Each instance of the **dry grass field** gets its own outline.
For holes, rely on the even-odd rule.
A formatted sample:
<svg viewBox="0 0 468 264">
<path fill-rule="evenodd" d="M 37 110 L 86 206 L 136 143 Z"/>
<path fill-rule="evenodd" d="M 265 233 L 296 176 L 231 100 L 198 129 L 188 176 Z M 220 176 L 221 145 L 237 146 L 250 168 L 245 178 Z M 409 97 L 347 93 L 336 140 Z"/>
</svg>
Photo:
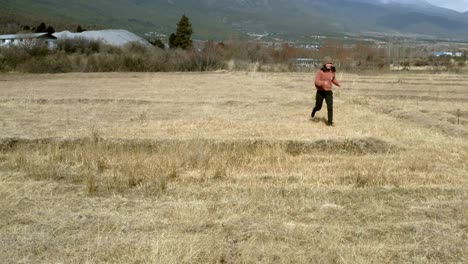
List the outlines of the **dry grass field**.
<svg viewBox="0 0 468 264">
<path fill-rule="evenodd" d="M 344 86 L 335 90 L 335 127 L 325 126 L 326 108 L 313 121 L 309 118 L 314 97 L 313 74 L 303 73 L 214 72 L 210 73 L 117 73 L 40 75 L 0 74 L 0 258 L 2 263 L 468 263 L 468 75 L 395 74 L 368 75 L 338 74 Z"/>
</svg>

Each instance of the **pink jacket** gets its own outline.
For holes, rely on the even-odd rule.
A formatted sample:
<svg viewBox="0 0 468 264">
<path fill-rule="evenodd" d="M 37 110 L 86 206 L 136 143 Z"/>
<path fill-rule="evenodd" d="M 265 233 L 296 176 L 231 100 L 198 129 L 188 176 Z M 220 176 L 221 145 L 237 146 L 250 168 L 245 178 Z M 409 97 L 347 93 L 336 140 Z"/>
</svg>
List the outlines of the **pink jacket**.
<svg viewBox="0 0 468 264">
<path fill-rule="evenodd" d="M 315 87 L 319 90 L 331 91 L 332 89 L 332 84 L 336 84 L 334 85 L 340 86 L 339 82 L 335 78 L 335 73 L 336 72 L 319 70 L 316 75 L 315 80 Z"/>
</svg>

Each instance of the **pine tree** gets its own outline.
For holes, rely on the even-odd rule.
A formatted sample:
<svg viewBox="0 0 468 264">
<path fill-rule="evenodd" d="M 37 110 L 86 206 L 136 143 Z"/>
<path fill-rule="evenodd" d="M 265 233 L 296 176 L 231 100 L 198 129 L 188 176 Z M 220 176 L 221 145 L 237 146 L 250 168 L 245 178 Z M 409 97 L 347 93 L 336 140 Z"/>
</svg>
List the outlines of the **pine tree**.
<svg viewBox="0 0 468 264">
<path fill-rule="evenodd" d="M 175 44 L 175 40 L 176 36 L 173 32 L 169 37 L 168 43 L 169 41 L 169 46 L 171 49 L 176 48 Z"/>
<path fill-rule="evenodd" d="M 47 28 L 45 23 L 43 22 L 37 27 L 35 32 L 37 33 L 41 33 L 46 32 L 46 30 Z"/>
<path fill-rule="evenodd" d="M 150 44 L 152 44 L 152 45 L 161 49 L 165 49 L 165 46 L 163 42 L 159 39 L 151 39 L 153 40 L 149 40 Z"/>
<path fill-rule="evenodd" d="M 55 31 L 55 30 L 52 26 L 48 26 L 45 31 L 46 32 L 50 35 L 51 35 L 56 32 Z"/>
<path fill-rule="evenodd" d="M 174 42 L 174 47 L 179 48 L 181 48 L 185 50 L 191 48 L 192 46 L 192 41 L 191 37 L 193 33 L 192 26 L 192 25 L 187 16 L 184 14 L 181 18 L 177 25 Z"/>
<path fill-rule="evenodd" d="M 84 29 L 80 26 L 82 25 L 78 25 L 76 31 L 78 33 L 80 33 L 86 31 L 86 29 Z"/>
</svg>

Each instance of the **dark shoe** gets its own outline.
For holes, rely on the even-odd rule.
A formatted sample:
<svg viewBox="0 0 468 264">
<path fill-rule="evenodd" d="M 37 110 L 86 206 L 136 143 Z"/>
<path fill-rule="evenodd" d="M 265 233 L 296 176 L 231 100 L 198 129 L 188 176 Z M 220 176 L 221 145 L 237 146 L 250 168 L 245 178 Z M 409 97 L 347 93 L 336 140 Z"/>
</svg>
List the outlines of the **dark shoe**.
<svg viewBox="0 0 468 264">
<path fill-rule="evenodd" d="M 314 109 L 311 114 L 311 118 L 314 118 L 315 116 L 316 111 Z"/>
<path fill-rule="evenodd" d="M 334 123 L 327 123 L 327 126 L 334 126 Z"/>
</svg>

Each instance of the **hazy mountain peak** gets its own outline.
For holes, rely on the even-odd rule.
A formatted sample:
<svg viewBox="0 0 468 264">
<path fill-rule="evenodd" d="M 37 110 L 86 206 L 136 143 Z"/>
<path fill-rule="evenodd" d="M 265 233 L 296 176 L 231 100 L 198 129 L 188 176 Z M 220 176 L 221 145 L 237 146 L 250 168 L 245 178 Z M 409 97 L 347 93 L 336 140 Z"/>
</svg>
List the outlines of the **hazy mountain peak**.
<svg viewBox="0 0 468 264">
<path fill-rule="evenodd" d="M 423 0 L 380 0 L 378 1 L 384 4 L 396 3 L 401 4 L 409 4 L 413 5 L 418 4 L 430 4 L 427 1 Z"/>
<path fill-rule="evenodd" d="M 110 9 L 109 0 L 94 0 L 85 5 L 78 5 L 79 0 L 62 1 L 58 0 L 23 0 L 21 1 L 6 1 L 5 9 L 27 14 L 34 13 L 38 18 L 67 16 L 78 23 L 99 25 L 105 27 L 126 29 L 142 34 L 149 32 L 155 32 L 168 35 L 174 32 L 176 23 L 184 13 L 189 17 L 193 25 L 196 38 L 207 39 L 222 39 L 239 32 L 246 35 L 260 33 L 285 39 L 301 38 L 305 36 L 349 34 L 367 32 L 378 32 L 391 34 L 398 33 L 414 35 L 430 35 L 435 37 L 468 39 L 468 12 L 462 13 L 432 5 L 425 0 L 263 0 L 145 0 L 115 1 Z M 68 12 L 73 8 L 74 12 Z"/>
</svg>

